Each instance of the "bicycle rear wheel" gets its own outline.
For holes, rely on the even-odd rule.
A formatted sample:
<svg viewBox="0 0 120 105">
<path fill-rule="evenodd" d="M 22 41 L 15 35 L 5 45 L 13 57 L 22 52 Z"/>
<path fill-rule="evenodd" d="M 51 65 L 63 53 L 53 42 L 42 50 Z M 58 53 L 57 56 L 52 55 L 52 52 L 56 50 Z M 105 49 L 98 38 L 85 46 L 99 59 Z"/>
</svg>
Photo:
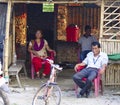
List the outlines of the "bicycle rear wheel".
<svg viewBox="0 0 120 105">
<path fill-rule="evenodd" d="M 0 89 L 0 105 L 10 105 L 9 102 L 8 96 L 7 95 L 4 91 Z"/>
<path fill-rule="evenodd" d="M 59 85 L 54 85 L 46 86 L 46 84 L 44 84 L 44 85 L 40 87 L 40 88 L 35 95 L 33 100 L 32 105 L 60 105 L 61 99 L 61 91 L 59 87 L 57 86 Z M 51 95 L 47 96 L 48 92 L 45 92 L 49 89 L 51 89 L 50 94 Z"/>
</svg>

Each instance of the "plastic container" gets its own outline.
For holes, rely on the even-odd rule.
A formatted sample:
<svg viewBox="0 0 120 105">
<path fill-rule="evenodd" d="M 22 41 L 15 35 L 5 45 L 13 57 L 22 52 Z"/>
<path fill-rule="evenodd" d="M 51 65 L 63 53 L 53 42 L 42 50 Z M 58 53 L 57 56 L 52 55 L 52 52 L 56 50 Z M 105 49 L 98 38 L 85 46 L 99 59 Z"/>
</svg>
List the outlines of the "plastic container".
<svg viewBox="0 0 120 105">
<path fill-rule="evenodd" d="M 66 33 L 67 41 L 70 42 L 78 42 L 79 36 L 79 32 L 80 30 L 78 26 L 73 24 L 70 24 L 66 29 Z"/>
</svg>

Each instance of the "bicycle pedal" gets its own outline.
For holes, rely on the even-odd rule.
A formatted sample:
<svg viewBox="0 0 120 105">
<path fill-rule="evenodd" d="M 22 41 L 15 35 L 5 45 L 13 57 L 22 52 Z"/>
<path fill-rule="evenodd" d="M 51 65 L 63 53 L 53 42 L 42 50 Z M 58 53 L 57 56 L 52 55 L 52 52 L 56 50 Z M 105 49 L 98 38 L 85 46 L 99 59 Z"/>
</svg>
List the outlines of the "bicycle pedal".
<svg viewBox="0 0 120 105">
<path fill-rule="evenodd" d="M 52 82 L 48 85 L 58 85 L 56 84 L 58 83 Z"/>
<path fill-rule="evenodd" d="M 46 96 L 38 96 L 37 99 L 41 99 L 42 100 L 43 99 L 44 101 L 45 97 Z"/>
</svg>

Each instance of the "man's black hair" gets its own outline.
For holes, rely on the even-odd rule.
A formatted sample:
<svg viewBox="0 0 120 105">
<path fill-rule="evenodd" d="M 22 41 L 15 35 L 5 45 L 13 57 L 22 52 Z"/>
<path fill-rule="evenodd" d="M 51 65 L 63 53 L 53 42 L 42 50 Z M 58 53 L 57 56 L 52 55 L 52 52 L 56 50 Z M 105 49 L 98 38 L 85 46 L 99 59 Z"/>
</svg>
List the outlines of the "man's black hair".
<svg viewBox="0 0 120 105">
<path fill-rule="evenodd" d="M 86 25 L 85 27 L 85 31 L 92 28 L 91 27 L 90 25 Z"/>
<path fill-rule="evenodd" d="M 98 46 L 99 49 L 101 47 L 99 42 L 92 42 L 92 46 Z"/>
</svg>

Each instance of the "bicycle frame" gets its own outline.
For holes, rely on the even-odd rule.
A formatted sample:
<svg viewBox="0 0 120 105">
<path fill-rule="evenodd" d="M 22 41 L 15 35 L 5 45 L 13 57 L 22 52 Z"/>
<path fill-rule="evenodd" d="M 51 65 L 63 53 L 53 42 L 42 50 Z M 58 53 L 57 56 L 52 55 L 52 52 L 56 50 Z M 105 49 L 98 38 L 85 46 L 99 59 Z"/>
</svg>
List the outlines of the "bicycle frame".
<svg viewBox="0 0 120 105">
<path fill-rule="evenodd" d="M 41 86 L 40 87 L 34 97 L 33 100 L 32 104 L 35 105 L 39 105 L 39 101 L 44 101 L 42 102 L 44 103 L 40 104 L 41 105 L 45 104 L 43 105 L 50 105 L 48 104 L 52 105 L 51 101 L 53 100 L 49 100 L 52 99 L 54 96 L 53 102 L 54 100 L 55 101 L 55 105 L 60 105 L 61 97 L 61 91 L 56 81 L 56 76 L 57 78 L 56 73 L 57 75 L 57 70 L 62 71 L 62 68 L 57 65 L 53 64 L 53 61 L 49 59 L 45 59 L 47 62 L 48 60 L 48 64 L 49 62 L 51 66 L 51 71 L 49 79 L 46 83 Z M 41 91 L 41 96 L 40 94 Z"/>
<path fill-rule="evenodd" d="M 45 94 L 48 98 L 49 97 L 53 88 L 52 85 L 57 85 L 55 82 L 56 70 L 54 67 L 52 67 L 50 77 L 46 84 L 47 87 L 46 90 Z"/>
<path fill-rule="evenodd" d="M 50 62 L 51 66 L 51 72 L 50 77 L 46 84 L 47 88 L 46 87 L 45 95 L 47 98 L 45 99 L 48 99 L 52 91 L 53 87 L 51 86 L 56 85 L 58 84 L 56 82 L 55 84 L 56 72 L 57 69 L 55 68 L 55 64 L 51 64 Z M 62 68 L 61 67 L 61 69 L 62 69 Z"/>
<path fill-rule="evenodd" d="M 48 87 L 50 84 L 53 84 L 56 85 L 54 84 L 58 85 L 55 83 L 56 73 L 57 69 L 61 71 L 62 71 L 62 68 L 58 67 L 60 66 L 58 65 L 53 64 L 53 61 L 51 60 L 45 59 L 50 63 L 51 67 L 51 71 L 49 80 L 47 82 Z"/>
</svg>

